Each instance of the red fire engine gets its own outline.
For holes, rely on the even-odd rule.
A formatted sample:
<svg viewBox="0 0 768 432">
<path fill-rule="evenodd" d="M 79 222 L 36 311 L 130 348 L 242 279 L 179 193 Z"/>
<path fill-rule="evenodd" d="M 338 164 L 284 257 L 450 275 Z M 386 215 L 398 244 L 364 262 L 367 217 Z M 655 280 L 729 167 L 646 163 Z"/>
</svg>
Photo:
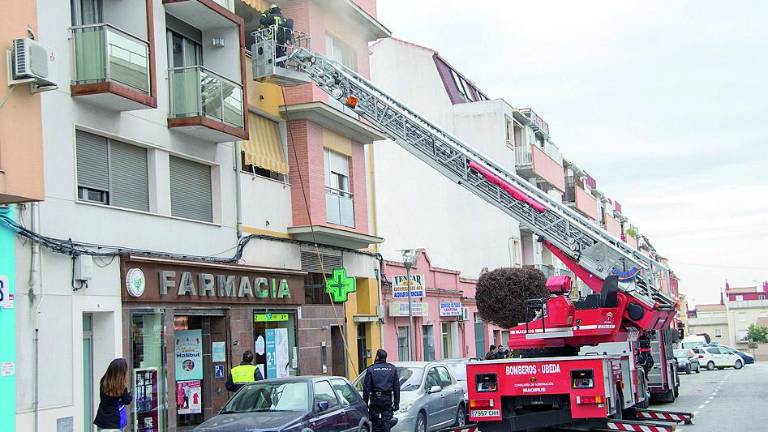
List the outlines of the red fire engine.
<svg viewBox="0 0 768 432">
<path fill-rule="evenodd" d="M 252 50 L 254 79 L 286 86 L 313 83 L 385 133 L 399 145 L 440 173 L 506 213 L 537 234 L 549 250 L 556 255 L 592 292 L 576 301 L 570 299 L 571 279 L 563 277 L 548 280 L 549 298 L 530 299 L 526 306 L 529 319 L 510 330 L 510 346 L 521 352 L 524 358 L 471 363 L 467 367 L 470 418 L 483 431 L 514 431 L 556 425 L 594 425 L 622 430 L 656 431 L 670 429 L 647 420 L 690 420 L 690 414 L 647 411 L 650 394 L 648 375 L 653 339 L 669 328 L 675 314 L 675 301 L 660 289 L 669 278 L 669 270 L 657 261 L 622 242 L 532 184 L 473 149 L 385 93 L 353 71 L 310 50 L 308 36 L 282 28 L 269 28 L 257 32 Z M 662 390 L 675 383 L 668 372 L 672 362 L 660 362 L 663 372 Z M 624 414 L 634 414 L 643 421 L 623 419 Z M 526 113 L 519 113 L 524 122 Z"/>
</svg>

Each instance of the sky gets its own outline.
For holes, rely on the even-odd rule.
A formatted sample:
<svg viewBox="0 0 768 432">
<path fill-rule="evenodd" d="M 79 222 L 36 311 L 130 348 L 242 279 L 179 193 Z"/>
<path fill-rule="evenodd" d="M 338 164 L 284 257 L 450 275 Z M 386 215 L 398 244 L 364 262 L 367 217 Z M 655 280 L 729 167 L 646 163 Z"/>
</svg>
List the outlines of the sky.
<svg viewBox="0 0 768 432">
<path fill-rule="evenodd" d="M 378 0 L 378 19 L 393 32 L 393 36 L 433 48 L 493 98 L 502 98 L 515 107 L 531 107 L 549 123 L 551 135 L 564 156 L 595 177 L 599 189 L 622 204 L 624 213 L 670 262 L 691 304 L 717 303 L 726 280 L 733 286 L 751 286 L 768 279 L 768 24 L 768 1 L 723 1 L 505 0 L 474 2 L 447 0 Z"/>
</svg>

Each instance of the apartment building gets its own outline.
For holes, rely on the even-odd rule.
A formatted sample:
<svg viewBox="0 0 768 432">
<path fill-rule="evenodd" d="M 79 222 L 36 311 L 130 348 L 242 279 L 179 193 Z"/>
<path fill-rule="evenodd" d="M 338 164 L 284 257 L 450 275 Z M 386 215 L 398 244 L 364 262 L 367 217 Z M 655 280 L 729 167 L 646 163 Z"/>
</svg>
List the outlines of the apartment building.
<svg viewBox="0 0 768 432">
<path fill-rule="evenodd" d="M 17 221 L 47 238 L 71 244 L 55 251 L 3 229 L 15 249 L 17 329 L 16 412 L 17 430 L 89 430 L 97 404 L 99 379 L 111 359 L 125 356 L 131 370 L 131 386 L 136 398 L 129 415 L 131 430 L 185 431 L 216 414 L 228 397 L 224 385 L 227 370 L 249 349 L 267 377 L 322 373 L 354 376 L 372 360 L 369 350 L 381 344 L 379 280 L 380 259 L 365 249 L 381 240 L 369 227 L 367 144 L 382 138 L 376 131 L 322 98 L 311 87 L 288 89 L 251 81 L 248 47 L 254 20 L 267 5 L 257 1 L 165 0 L 127 2 L 115 0 L 38 1 L 35 8 L 20 8 L 18 25 L 2 27 L 3 44 L 26 34 L 27 23 L 48 53 L 50 77 L 59 89 L 35 96 L 18 92 L 7 99 L 16 120 L 3 114 L 2 122 L 24 128 L 25 152 L 4 144 L 20 141 L 19 129 L 2 127 L 2 161 L 15 161 L 13 169 L 5 170 L 3 202 L 43 200 L 38 206 L 20 206 Z M 375 2 L 340 2 L 278 1 L 300 30 L 312 34 L 318 49 L 354 62 L 359 71 L 368 70 L 366 42 L 389 34 L 375 19 Z M 326 280 L 335 278 L 352 292 L 333 303 L 326 292 Z M 178 405 L 178 395 L 195 395 L 193 406 Z M 110 256 L 89 256 L 98 251 Z"/>
<path fill-rule="evenodd" d="M 727 282 L 725 288 L 725 294 L 729 325 L 729 339 L 732 346 L 737 346 L 741 349 L 746 349 L 748 344 L 747 337 L 748 330 L 750 325 L 755 324 L 768 325 L 768 282 L 764 282 L 758 285 L 745 287 L 731 287 Z"/>
<path fill-rule="evenodd" d="M 703 304 L 701 305 L 696 305 L 696 308 L 688 313 L 688 327 L 690 335 L 703 334 L 708 334 L 713 342 L 718 342 L 724 344 L 731 344 L 729 336 L 730 330 L 727 307 L 723 304 Z"/>
</svg>

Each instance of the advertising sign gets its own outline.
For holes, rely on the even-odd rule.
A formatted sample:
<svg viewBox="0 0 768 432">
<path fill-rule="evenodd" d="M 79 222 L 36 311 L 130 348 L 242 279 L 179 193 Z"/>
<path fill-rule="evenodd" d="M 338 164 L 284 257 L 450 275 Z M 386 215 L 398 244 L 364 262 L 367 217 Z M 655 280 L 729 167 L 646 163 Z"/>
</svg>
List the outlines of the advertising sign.
<svg viewBox="0 0 768 432">
<path fill-rule="evenodd" d="M 399 299 L 402 298 L 408 299 L 408 285 L 406 281 L 406 276 L 402 275 L 393 277 L 392 288 L 393 298 Z M 410 276 L 411 292 L 411 298 L 420 298 L 425 297 L 425 292 L 424 275 L 417 274 Z"/>
<path fill-rule="evenodd" d="M 153 432 L 158 430 L 160 426 L 159 422 L 160 418 L 159 416 L 160 396 L 158 392 L 158 372 L 157 368 L 145 368 L 141 369 L 134 369 L 134 379 L 135 399 L 133 404 L 134 412 L 134 430 L 140 432 Z"/>
<path fill-rule="evenodd" d="M 462 317 L 462 306 L 461 302 L 440 302 L 439 306 L 440 310 L 439 315 L 442 317 Z"/>
<path fill-rule="evenodd" d="M 273 378 L 277 376 L 277 365 L 275 355 L 276 348 L 275 341 L 275 329 L 266 329 L 265 333 L 266 335 L 266 364 L 267 374 L 265 378 Z"/>
<path fill-rule="evenodd" d="M 202 337 L 202 330 L 179 330 L 175 332 L 175 375 L 177 381 L 198 380 L 203 380 Z"/>
<path fill-rule="evenodd" d="M 285 328 L 279 328 L 275 329 L 266 329 L 266 356 L 267 378 L 280 378 L 289 376 L 290 360 L 289 351 L 288 330 Z"/>
<path fill-rule="evenodd" d="M 226 342 L 212 342 L 212 362 L 226 362 Z"/>
<path fill-rule="evenodd" d="M 389 315 L 392 317 L 400 317 L 409 315 L 408 306 L 408 302 L 390 302 Z M 422 317 L 428 316 L 428 304 L 419 302 L 412 302 L 413 310 L 413 316 Z"/>
<path fill-rule="evenodd" d="M 182 415 L 187 414 L 198 414 L 202 412 L 201 408 L 202 404 L 201 380 L 192 380 L 190 381 L 177 382 L 177 412 Z"/>
</svg>

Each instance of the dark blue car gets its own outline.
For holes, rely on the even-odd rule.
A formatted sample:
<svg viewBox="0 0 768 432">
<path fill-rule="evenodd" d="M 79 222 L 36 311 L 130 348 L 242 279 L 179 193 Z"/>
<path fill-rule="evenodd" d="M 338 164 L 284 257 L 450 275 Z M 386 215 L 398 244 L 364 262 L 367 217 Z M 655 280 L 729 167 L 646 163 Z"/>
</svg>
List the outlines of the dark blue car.
<svg viewBox="0 0 768 432">
<path fill-rule="evenodd" d="M 309 377 L 303 376 L 278 379 L 269 379 L 244 386 L 227 402 L 218 415 L 206 421 L 193 430 L 197 432 L 258 432 L 262 431 L 277 432 L 334 432 L 338 431 L 371 432 L 371 426 L 368 416 L 368 409 L 359 394 L 344 377 Z"/>
</svg>

